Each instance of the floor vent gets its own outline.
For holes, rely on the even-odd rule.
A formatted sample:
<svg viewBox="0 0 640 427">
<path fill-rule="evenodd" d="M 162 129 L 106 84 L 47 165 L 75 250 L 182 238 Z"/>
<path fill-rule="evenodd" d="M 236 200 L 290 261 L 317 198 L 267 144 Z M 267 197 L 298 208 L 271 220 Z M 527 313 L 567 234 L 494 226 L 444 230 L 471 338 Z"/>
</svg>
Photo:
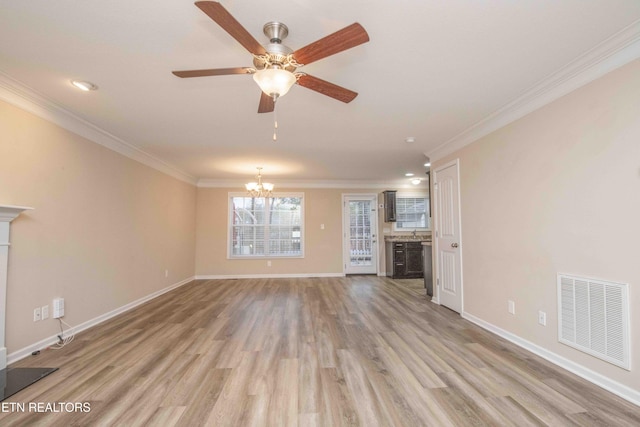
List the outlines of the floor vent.
<svg viewBox="0 0 640 427">
<path fill-rule="evenodd" d="M 599 280 L 558 274 L 558 316 L 559 320 L 558 333 L 560 342 L 626 369 L 630 371 L 629 335 L 628 284 L 613 283 Z"/>
</svg>

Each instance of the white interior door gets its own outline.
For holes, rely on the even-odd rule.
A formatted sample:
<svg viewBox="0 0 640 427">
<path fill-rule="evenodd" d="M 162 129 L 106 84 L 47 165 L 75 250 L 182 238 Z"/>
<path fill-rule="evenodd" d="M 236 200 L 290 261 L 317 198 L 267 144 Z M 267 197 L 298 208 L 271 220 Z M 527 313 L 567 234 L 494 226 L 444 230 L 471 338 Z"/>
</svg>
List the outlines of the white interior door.
<svg viewBox="0 0 640 427">
<path fill-rule="evenodd" d="M 377 195 L 372 195 L 343 195 L 343 201 L 344 211 L 343 215 L 344 233 L 344 266 L 345 274 L 377 274 Z"/>
<path fill-rule="evenodd" d="M 462 282 L 462 271 L 459 189 L 459 166 L 457 160 L 443 166 L 435 171 L 434 180 L 435 199 L 436 251 L 436 269 L 438 302 L 461 314 L 463 305 Z"/>
</svg>

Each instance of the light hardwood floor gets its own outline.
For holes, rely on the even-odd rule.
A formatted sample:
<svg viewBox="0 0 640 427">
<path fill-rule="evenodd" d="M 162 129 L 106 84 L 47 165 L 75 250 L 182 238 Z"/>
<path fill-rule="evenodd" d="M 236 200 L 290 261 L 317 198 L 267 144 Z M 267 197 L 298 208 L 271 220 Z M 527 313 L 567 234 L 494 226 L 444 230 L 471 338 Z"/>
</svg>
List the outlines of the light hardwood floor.
<svg viewBox="0 0 640 427">
<path fill-rule="evenodd" d="M 67 347 L 59 351 L 48 350 L 17 363 L 13 366 L 58 366 L 60 370 L 10 398 L 7 402 L 90 402 L 90 413 L 1 413 L 1 426 L 45 425 L 63 426 L 126 425 L 173 426 L 460 426 L 473 425 L 506 426 L 550 425 L 561 426 L 640 426 L 640 408 L 584 381 L 460 318 L 457 314 L 429 302 L 420 285 L 371 276 L 354 276 L 345 278 L 273 279 L 195 281 L 81 334 Z"/>
</svg>

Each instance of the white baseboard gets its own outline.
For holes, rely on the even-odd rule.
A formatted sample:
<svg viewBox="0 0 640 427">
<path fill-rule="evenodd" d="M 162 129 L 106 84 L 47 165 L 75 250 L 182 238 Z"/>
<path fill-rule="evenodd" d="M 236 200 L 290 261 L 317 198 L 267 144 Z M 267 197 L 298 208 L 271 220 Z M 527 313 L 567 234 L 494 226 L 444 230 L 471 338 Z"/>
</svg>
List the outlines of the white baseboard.
<svg viewBox="0 0 640 427">
<path fill-rule="evenodd" d="M 127 304 L 97 317 L 72 327 L 70 332 L 76 334 L 89 328 L 99 324 L 107 320 L 132 309 L 157 297 L 168 292 L 193 281 L 195 277 L 188 278 Z M 7 364 L 11 364 L 28 356 L 37 351 L 52 345 L 58 342 L 57 334 L 50 337 L 46 338 L 12 353 L 7 356 Z"/>
<path fill-rule="evenodd" d="M 207 280 L 230 279 L 241 279 L 264 278 L 303 278 L 326 277 L 345 277 L 345 273 L 315 273 L 305 274 L 303 273 L 297 274 L 262 274 L 240 275 L 196 275 L 195 278 L 197 280 Z"/>
<path fill-rule="evenodd" d="M 571 372 L 592 383 L 636 405 L 640 406 L 640 392 L 591 370 L 564 357 L 559 355 L 498 327 L 472 315 L 467 313 L 462 313 L 462 317 L 479 326 L 533 353 L 566 370 Z"/>
</svg>

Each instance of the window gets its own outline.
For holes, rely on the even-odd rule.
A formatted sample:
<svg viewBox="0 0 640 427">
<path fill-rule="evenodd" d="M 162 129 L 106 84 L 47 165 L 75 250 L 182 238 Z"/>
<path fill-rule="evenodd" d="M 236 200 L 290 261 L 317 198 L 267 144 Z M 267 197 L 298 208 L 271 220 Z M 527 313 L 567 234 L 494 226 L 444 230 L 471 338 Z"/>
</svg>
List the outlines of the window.
<svg viewBox="0 0 640 427">
<path fill-rule="evenodd" d="M 252 198 L 245 195 L 235 195 L 231 194 L 229 204 L 230 218 L 229 227 L 230 237 L 229 258 L 284 257 L 303 257 L 303 194 L 280 195 L 270 198 Z"/>
<path fill-rule="evenodd" d="M 408 194 L 397 194 L 396 199 L 396 221 L 394 224 L 394 230 L 401 231 L 426 230 L 430 228 L 429 219 L 429 199 L 426 195 Z"/>
</svg>

